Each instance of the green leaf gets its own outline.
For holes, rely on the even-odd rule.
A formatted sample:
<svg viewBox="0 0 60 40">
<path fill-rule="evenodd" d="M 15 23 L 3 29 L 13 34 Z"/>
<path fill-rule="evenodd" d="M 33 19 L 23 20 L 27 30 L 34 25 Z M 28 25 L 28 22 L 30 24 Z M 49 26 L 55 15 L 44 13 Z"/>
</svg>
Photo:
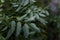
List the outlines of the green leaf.
<svg viewBox="0 0 60 40">
<path fill-rule="evenodd" d="M 29 9 L 25 12 L 28 13 L 32 12 L 31 11 L 31 9 Z"/>
<path fill-rule="evenodd" d="M 21 27 L 21 22 L 18 22 L 17 24 L 16 33 L 16 37 L 18 37 L 20 33 L 22 28 Z"/>
<path fill-rule="evenodd" d="M 41 13 L 45 13 L 48 17 L 49 16 L 49 12 L 46 10 L 42 10 Z"/>
<path fill-rule="evenodd" d="M 8 30 L 7 29 L 8 27 L 6 27 L 1 30 L 2 31 Z"/>
<path fill-rule="evenodd" d="M 40 29 L 35 25 L 37 24 L 32 23 L 30 24 L 29 24 L 34 31 L 39 32 L 40 32 Z"/>
<path fill-rule="evenodd" d="M 45 11 L 46 15 L 49 16 L 49 12 L 47 11 Z"/>
<path fill-rule="evenodd" d="M 23 6 L 27 5 L 29 2 L 29 0 L 23 0 Z"/>
<path fill-rule="evenodd" d="M 21 8 L 21 6 L 19 6 L 16 10 L 17 13 Z"/>
<path fill-rule="evenodd" d="M 29 33 L 29 35 L 33 35 L 37 32 L 33 31 Z"/>
<path fill-rule="evenodd" d="M 29 34 L 29 28 L 28 24 L 24 24 L 23 29 L 25 38 L 28 38 Z"/>
<path fill-rule="evenodd" d="M 20 17 L 17 17 L 18 22 L 19 21 L 24 19 L 27 15 L 27 14 L 24 15 Z"/>
<path fill-rule="evenodd" d="M 35 21 L 35 16 L 34 16 L 30 18 L 29 18 L 26 20 L 24 21 L 27 22 Z"/>
<path fill-rule="evenodd" d="M 7 40 L 10 36 L 11 37 L 15 30 L 16 22 L 15 21 L 11 21 L 11 26 L 7 34 L 6 38 Z"/>
<path fill-rule="evenodd" d="M 30 12 L 29 16 L 30 14 L 30 17 L 32 17 L 34 16 L 33 12 Z"/>
<path fill-rule="evenodd" d="M 39 20 L 40 19 L 39 15 L 35 13 L 36 19 Z"/>
<path fill-rule="evenodd" d="M 47 21 L 44 21 L 46 20 L 38 16 L 40 15 L 36 14 L 35 14 L 37 20 L 43 24 L 46 25 Z"/>
<path fill-rule="evenodd" d="M 45 19 L 41 18 L 37 21 L 40 21 L 42 24 L 47 25 L 45 24 L 49 22 L 45 21 Z"/>
<path fill-rule="evenodd" d="M 14 3 L 12 3 L 12 7 L 18 7 L 18 4 Z"/>
<path fill-rule="evenodd" d="M 42 17 L 46 17 L 47 16 L 41 13 L 38 14 Z"/>
</svg>

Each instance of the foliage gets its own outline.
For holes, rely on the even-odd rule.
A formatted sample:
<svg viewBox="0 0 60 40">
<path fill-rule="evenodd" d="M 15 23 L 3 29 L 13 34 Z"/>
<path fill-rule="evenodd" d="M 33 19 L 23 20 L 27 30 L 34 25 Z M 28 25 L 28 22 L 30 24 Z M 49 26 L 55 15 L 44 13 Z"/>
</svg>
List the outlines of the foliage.
<svg viewBox="0 0 60 40">
<path fill-rule="evenodd" d="M 37 6 L 35 3 L 37 2 L 35 0 L 0 0 L 0 34 L 1 36 L 0 37 L 2 38 L 0 40 L 19 40 L 19 39 L 22 38 L 21 40 L 23 39 L 24 40 L 24 39 L 27 39 L 30 38 L 31 35 L 34 35 L 34 34 L 39 33 L 41 32 L 41 28 L 40 27 L 41 25 L 46 25 L 46 23 L 48 23 L 44 18 L 45 18 L 50 15 L 49 14 L 48 11 L 42 8 Z M 25 38 L 23 39 L 23 38 Z M 20 37 L 20 38 L 19 37 Z"/>
</svg>

